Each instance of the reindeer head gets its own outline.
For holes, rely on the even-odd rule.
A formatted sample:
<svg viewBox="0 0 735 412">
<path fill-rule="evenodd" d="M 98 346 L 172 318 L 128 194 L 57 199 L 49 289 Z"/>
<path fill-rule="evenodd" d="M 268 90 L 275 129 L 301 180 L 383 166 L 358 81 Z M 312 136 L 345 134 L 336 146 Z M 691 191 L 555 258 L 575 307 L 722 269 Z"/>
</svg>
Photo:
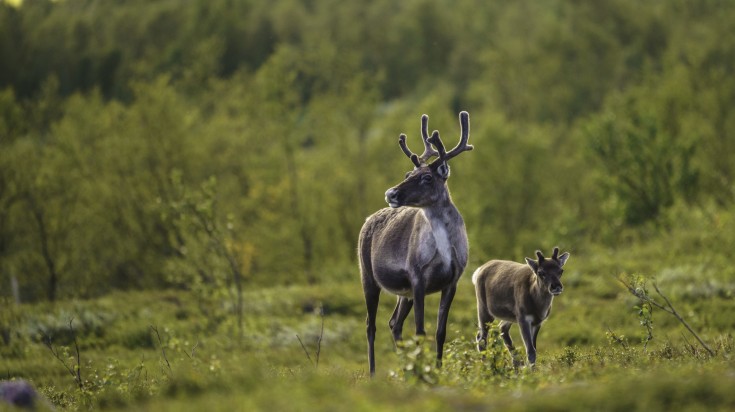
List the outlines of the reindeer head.
<svg viewBox="0 0 735 412">
<path fill-rule="evenodd" d="M 544 288 L 548 289 L 549 293 L 556 296 L 562 293 L 563 287 L 560 279 L 563 272 L 563 267 L 570 255 L 567 251 L 558 257 L 559 250 L 556 246 L 553 251 L 553 256 L 549 259 L 545 258 L 541 252 L 537 250 L 536 253 L 539 261 L 535 261 L 527 257 L 525 259 L 528 265 L 533 271 Z"/>
<path fill-rule="evenodd" d="M 447 195 L 446 182 L 450 173 L 448 161 L 462 152 L 472 150 L 473 146 L 467 144 L 469 136 L 469 114 L 463 110 L 459 115 L 461 131 L 460 142 L 450 152 L 446 152 L 438 131 L 434 131 L 430 138 L 428 134 L 428 116 L 424 114 L 421 119 L 421 132 L 425 149 L 422 155 L 418 156 L 410 151 L 406 143 L 406 134 L 401 134 L 399 138 L 399 145 L 402 150 L 415 166 L 413 170 L 407 173 L 405 178 L 402 182 L 386 191 L 385 196 L 386 202 L 393 208 L 404 206 L 425 207 L 437 202 Z M 428 165 L 428 160 L 434 156 L 438 158 Z"/>
</svg>

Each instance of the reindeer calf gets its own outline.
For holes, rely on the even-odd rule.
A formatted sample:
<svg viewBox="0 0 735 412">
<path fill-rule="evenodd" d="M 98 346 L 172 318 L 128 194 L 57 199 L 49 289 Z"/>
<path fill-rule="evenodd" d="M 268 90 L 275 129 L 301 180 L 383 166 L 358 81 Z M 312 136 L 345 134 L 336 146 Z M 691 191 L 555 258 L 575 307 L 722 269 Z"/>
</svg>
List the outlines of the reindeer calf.
<svg viewBox="0 0 735 412">
<path fill-rule="evenodd" d="M 496 318 L 500 320 L 501 335 L 508 350 L 513 354 L 513 343 L 509 333 L 512 323 L 518 323 L 524 343 L 529 364 L 533 366 L 536 361 L 536 339 L 542 323 L 550 314 L 553 297 L 560 294 L 563 288 L 560 278 L 563 272 L 562 268 L 570 256 L 567 251 L 558 257 L 559 249 L 555 247 L 551 259 L 546 259 L 540 251 L 536 251 L 538 261 L 525 257 L 526 265 L 512 261 L 492 260 L 479 267 L 471 277 L 476 290 L 478 317 L 477 347 L 479 351 L 485 350 L 489 324 Z"/>
</svg>

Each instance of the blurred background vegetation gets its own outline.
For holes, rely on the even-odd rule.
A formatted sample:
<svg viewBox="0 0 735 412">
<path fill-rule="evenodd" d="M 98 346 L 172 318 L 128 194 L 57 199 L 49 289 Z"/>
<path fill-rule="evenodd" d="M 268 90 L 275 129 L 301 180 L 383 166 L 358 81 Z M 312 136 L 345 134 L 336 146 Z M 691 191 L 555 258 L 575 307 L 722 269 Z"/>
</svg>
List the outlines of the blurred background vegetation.
<svg viewBox="0 0 735 412">
<path fill-rule="evenodd" d="M 440 130 L 449 146 L 459 134 L 458 111 L 470 111 L 474 151 L 455 159 L 449 186 L 468 227 L 471 249 L 469 270 L 490 258 L 516 259 L 556 245 L 575 254 L 596 254 L 604 267 L 625 265 L 606 258 L 607 252 L 636 245 L 642 262 L 648 254 L 696 266 L 716 262 L 720 276 L 735 277 L 729 258 L 735 245 L 735 183 L 735 2 L 713 0 L 491 1 L 426 0 L 351 2 L 332 0 L 155 0 L 25 0 L 19 5 L 0 2 L 0 297 L 31 301 L 100 296 L 121 289 L 186 288 L 217 299 L 228 293 L 242 314 L 243 291 L 267 285 L 316 284 L 357 279 L 356 238 L 365 216 L 384 206 L 383 193 L 413 166 L 396 145 L 399 133 L 407 132 L 410 146 L 417 146 L 421 113 L 430 114 L 430 128 Z"/>
</svg>

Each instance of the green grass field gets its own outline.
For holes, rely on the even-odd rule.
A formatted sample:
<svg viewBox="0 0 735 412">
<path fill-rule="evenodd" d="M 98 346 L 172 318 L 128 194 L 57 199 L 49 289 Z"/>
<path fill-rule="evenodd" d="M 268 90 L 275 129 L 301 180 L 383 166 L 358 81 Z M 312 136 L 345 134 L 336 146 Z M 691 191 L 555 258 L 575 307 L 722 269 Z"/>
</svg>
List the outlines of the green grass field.
<svg viewBox="0 0 735 412">
<path fill-rule="evenodd" d="M 32 382 L 58 410 L 361 410 L 495 410 L 732 410 L 735 406 L 735 366 L 732 361 L 735 312 L 732 281 L 720 272 L 687 265 L 658 271 L 658 285 L 685 319 L 715 353 L 711 357 L 674 317 L 654 308 L 651 315 L 653 337 L 644 348 L 643 339 L 647 334 L 637 307 L 641 303 L 604 269 L 604 259 L 594 256 L 573 256 L 564 275 L 565 292 L 555 300 L 553 312 L 538 337 L 539 360 L 534 370 L 513 368 L 511 358 L 497 339 L 483 356 L 474 349 L 475 304 L 469 269 L 462 278 L 452 308 L 443 368 L 435 369 L 432 342 L 438 296 L 431 296 L 427 303 L 427 340 L 414 340 L 409 318 L 404 332 L 405 344 L 396 352 L 387 325 L 395 297 L 382 295 L 376 344 L 377 371 L 375 379 L 368 378 L 363 303 L 357 272 L 354 281 L 310 286 L 293 286 L 247 291 L 241 333 L 234 319 L 189 293 L 180 291 L 115 293 L 95 300 L 17 306 L 4 301 L 1 318 L 5 337 L 0 372 L 5 379 L 23 378 Z M 76 375 L 76 342 L 79 346 L 81 389 Z M 513 338 L 521 348 L 517 327 L 512 328 Z M 649 295 L 661 301 L 648 282 Z M 44 344 L 45 336 L 51 339 L 51 348 Z"/>
</svg>

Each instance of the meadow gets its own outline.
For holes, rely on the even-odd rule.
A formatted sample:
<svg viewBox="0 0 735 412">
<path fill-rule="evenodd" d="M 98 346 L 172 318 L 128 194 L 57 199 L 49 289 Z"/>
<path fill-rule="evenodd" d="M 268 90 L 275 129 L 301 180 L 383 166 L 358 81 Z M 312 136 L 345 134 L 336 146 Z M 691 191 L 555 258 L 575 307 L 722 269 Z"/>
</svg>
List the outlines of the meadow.
<svg viewBox="0 0 735 412">
<path fill-rule="evenodd" d="M 395 298 L 382 294 L 376 347 L 377 373 L 374 379 L 368 377 L 363 303 L 357 272 L 353 281 L 314 285 L 279 286 L 246 291 L 242 331 L 233 316 L 216 316 L 194 295 L 186 291 L 116 292 L 101 298 L 17 306 L 5 303 L 1 320 L 10 342 L 2 346 L 3 377 L 28 379 L 59 410 L 340 410 L 349 409 L 428 410 L 659 410 L 730 410 L 735 406 L 732 332 L 735 322 L 734 281 L 720 277 L 716 268 L 686 264 L 661 269 L 655 284 L 714 353 L 710 354 L 674 317 L 654 307 L 648 309 L 617 280 L 635 277 L 605 269 L 632 251 L 623 249 L 613 256 L 573 255 L 563 277 L 566 291 L 555 300 L 552 314 L 539 335 L 539 359 L 535 369 L 515 368 L 497 333 L 484 354 L 475 350 L 476 317 L 474 291 L 467 272 L 461 280 L 450 317 L 444 365 L 436 369 L 431 337 L 438 299 L 434 294 L 427 300 L 427 339 L 416 339 L 407 324 L 402 345 L 395 351 L 387 324 Z M 662 303 L 649 278 L 644 284 L 651 297 Z M 517 343 L 520 338 L 515 326 L 510 330 Z"/>
<path fill-rule="evenodd" d="M 711 0 L 490 1 L 480 0 L 425 0 L 350 2 L 335 0 L 0 0 L 0 380 L 29 380 L 45 399 L 43 407 L 63 411 L 106 410 L 294 410 L 734 410 L 735 236 L 735 2 Z M 426 113 L 448 147 L 456 145 L 459 111 L 470 112 L 472 151 L 452 160 L 448 187 L 466 225 L 471 254 L 450 312 L 443 367 L 435 368 L 433 346 L 438 296 L 429 296 L 426 307 L 427 338 L 414 339 L 409 316 L 401 345 L 395 349 L 387 324 L 396 299 L 383 293 L 378 314 L 376 377 L 368 377 L 365 312 L 356 254 L 358 233 L 367 216 L 386 205 L 383 194 L 413 168 L 397 143 L 402 132 L 413 150 L 420 146 L 420 117 Z M 516 368 L 496 334 L 484 354 L 475 350 L 475 297 L 470 278 L 474 269 L 491 258 L 519 261 L 540 249 L 548 254 L 555 245 L 572 254 L 562 279 L 565 287 L 539 336 L 536 368 Z M 510 329 L 520 348 L 518 328 Z"/>
</svg>

